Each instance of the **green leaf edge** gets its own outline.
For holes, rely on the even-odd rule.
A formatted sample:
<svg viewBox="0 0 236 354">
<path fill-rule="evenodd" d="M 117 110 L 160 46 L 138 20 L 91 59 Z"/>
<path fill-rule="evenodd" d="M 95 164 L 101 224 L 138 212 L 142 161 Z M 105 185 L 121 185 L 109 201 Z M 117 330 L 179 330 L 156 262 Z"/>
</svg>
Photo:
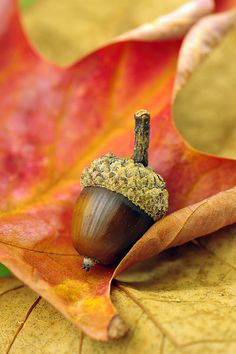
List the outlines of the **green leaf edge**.
<svg viewBox="0 0 236 354">
<path fill-rule="evenodd" d="M 0 277 L 6 277 L 10 275 L 11 273 L 9 269 L 2 264 L 0 264 Z"/>
</svg>

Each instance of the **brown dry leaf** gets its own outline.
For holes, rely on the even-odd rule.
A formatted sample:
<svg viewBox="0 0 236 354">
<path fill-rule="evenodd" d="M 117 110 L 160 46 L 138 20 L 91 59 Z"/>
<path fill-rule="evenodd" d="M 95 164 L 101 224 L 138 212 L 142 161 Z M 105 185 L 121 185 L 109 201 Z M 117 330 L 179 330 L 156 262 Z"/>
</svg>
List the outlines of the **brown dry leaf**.
<svg viewBox="0 0 236 354">
<path fill-rule="evenodd" d="M 124 282 L 116 282 L 113 287 L 112 299 L 121 316 L 125 318 L 131 329 L 126 337 L 114 343 L 98 343 L 82 335 L 63 317 L 51 306 L 14 278 L 0 280 L 0 309 L 1 315 L 0 352 L 14 354 L 36 354 L 113 353 L 139 353 L 141 347 L 143 353 L 186 353 L 191 354 L 236 353 L 236 301 L 235 297 L 236 285 L 235 279 L 236 261 L 236 226 L 231 226 L 195 243 L 191 243 L 169 251 L 144 263 L 124 274 L 118 278 Z M 236 157 L 235 121 L 236 111 L 231 92 L 236 75 L 235 65 L 233 59 L 225 64 L 225 58 L 234 58 L 236 31 L 234 31 L 193 77 L 178 99 L 176 106 L 177 123 L 183 133 L 193 145 L 206 151 L 226 156 Z M 212 80 L 212 90 L 202 93 L 200 87 L 208 87 L 202 83 Z M 224 80 L 214 75 L 220 68 L 225 71 Z M 219 97 L 219 92 L 225 92 L 225 98 Z M 228 102 L 230 109 L 225 108 Z M 183 104 L 187 101 L 188 105 Z"/>
<path fill-rule="evenodd" d="M 235 270 L 235 246 L 236 227 L 231 226 L 224 229 L 196 244 L 192 243 L 166 252 L 160 256 L 141 264 L 137 267 L 122 275 L 119 280 L 124 280 L 115 283 L 112 292 L 112 299 L 122 317 L 125 318 L 130 327 L 130 331 L 126 337 L 114 342 L 104 343 L 97 342 L 80 334 L 76 328 L 70 323 L 50 305 L 21 283 L 13 278 L 0 280 L 0 290 L 1 332 L 0 337 L 1 353 L 20 354 L 31 354 L 33 349 L 35 354 L 72 354 L 76 353 L 97 354 L 140 353 L 140 347 L 143 353 L 186 353 L 191 354 L 234 353 L 236 349 L 236 340 L 235 335 L 236 327 Z"/>
</svg>

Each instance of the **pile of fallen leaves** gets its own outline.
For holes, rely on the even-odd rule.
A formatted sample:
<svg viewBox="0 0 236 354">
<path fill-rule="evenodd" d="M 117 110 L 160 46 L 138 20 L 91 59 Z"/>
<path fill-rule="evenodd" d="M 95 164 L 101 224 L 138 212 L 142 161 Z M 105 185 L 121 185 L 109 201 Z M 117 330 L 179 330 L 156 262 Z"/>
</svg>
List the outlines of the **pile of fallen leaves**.
<svg viewBox="0 0 236 354">
<path fill-rule="evenodd" d="M 236 161 L 204 154 L 191 148 L 178 133 L 172 119 L 172 106 L 175 98 L 192 73 L 235 23 L 234 1 L 221 0 L 215 2 L 208 0 L 193 1 L 172 14 L 123 35 L 111 44 L 96 51 L 66 69 L 50 64 L 39 56 L 31 47 L 23 32 L 15 0 L 3 0 L 0 5 L 0 44 L 3 49 L 0 56 L 1 125 L 0 154 L 1 179 L 0 184 L 1 206 L 0 229 L 0 261 L 20 279 L 52 304 L 85 333 L 96 339 L 106 340 L 124 335 L 126 326 L 119 316 L 110 299 L 110 287 L 112 279 L 126 269 L 167 249 L 213 232 L 236 222 Z M 152 227 L 133 247 L 116 268 L 97 266 L 88 274 L 81 269 L 81 258 L 75 251 L 71 243 L 71 217 L 75 201 L 80 191 L 79 177 L 83 168 L 95 158 L 111 151 L 118 156 L 128 156 L 132 154 L 133 138 L 133 113 L 140 108 L 148 109 L 152 114 L 152 128 L 150 150 L 150 166 L 165 178 L 170 197 L 170 207 L 168 215 Z M 183 271 L 178 263 L 178 251 L 159 258 L 155 273 L 150 269 L 152 261 L 144 264 L 138 272 L 137 282 L 144 278 L 141 288 L 145 292 L 145 277 L 152 280 L 152 296 L 157 297 L 166 304 L 173 301 L 169 293 L 165 298 L 165 291 L 175 284 L 175 302 L 181 301 L 189 316 L 206 311 L 203 305 L 209 295 L 217 297 L 219 293 L 194 289 L 194 277 L 190 284 L 182 279 L 180 286 L 187 291 L 178 298 L 178 273 Z M 184 351 L 183 346 L 199 341 L 198 336 L 181 345 L 172 333 L 183 326 L 176 326 L 171 330 L 157 320 L 150 309 L 145 308 L 145 295 L 141 302 L 126 285 L 115 281 L 116 292 L 126 294 L 132 303 L 138 304 L 140 314 L 133 311 L 133 319 L 137 324 L 143 312 L 159 330 L 162 338 L 161 351 L 166 337 L 173 350 Z M 195 244 L 183 256 L 186 274 L 195 274 L 195 266 L 189 263 L 189 259 L 195 258 Z M 221 266 L 226 268 L 222 278 L 215 279 L 216 283 L 224 281 L 226 285 L 231 267 L 230 262 Z M 160 282 L 163 261 L 169 262 L 169 274 Z M 203 253 L 196 255 L 196 262 L 199 266 L 205 257 L 210 258 L 212 254 L 208 255 Z M 2 284 L 3 293 L 9 292 L 11 286 L 5 280 Z M 15 347 L 6 342 L 4 346 L 8 352 Z M 198 307 L 193 311 L 195 302 L 202 302 L 202 308 Z M 161 319 L 163 309 L 159 308 L 158 315 Z M 20 292 L 23 286 L 17 283 L 16 287 Z M 202 323 L 197 332 L 201 333 L 204 327 Z M 40 298 L 36 298 L 33 307 L 39 303 Z M 222 289 L 222 296 L 229 290 Z M 223 262 L 217 258 L 213 263 Z M 148 332 L 153 333 L 149 323 Z M 228 245 L 232 241 L 229 234 Z M 197 242 L 198 247 L 206 247 Z M 203 273 L 208 269 L 206 263 Z M 32 312 L 31 307 L 26 317 Z"/>
</svg>

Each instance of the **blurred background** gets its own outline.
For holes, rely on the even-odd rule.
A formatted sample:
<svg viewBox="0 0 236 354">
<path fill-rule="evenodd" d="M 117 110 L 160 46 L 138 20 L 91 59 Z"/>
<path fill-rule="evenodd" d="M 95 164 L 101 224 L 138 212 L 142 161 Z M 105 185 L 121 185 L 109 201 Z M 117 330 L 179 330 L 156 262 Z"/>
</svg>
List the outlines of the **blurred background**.
<svg viewBox="0 0 236 354">
<path fill-rule="evenodd" d="M 20 0 L 24 27 L 35 48 L 46 58 L 60 65 L 69 65 L 88 53 L 109 41 L 114 37 L 145 22 L 150 21 L 175 9 L 188 1 L 182 0 L 121 0 L 113 2 L 109 0 L 69 0 L 65 1 L 51 0 Z M 195 73 L 176 101 L 174 109 L 175 121 L 179 130 L 191 145 L 203 151 L 222 156 L 236 158 L 236 60 L 236 30 L 232 30 L 222 43 Z"/>
<path fill-rule="evenodd" d="M 101 0 L 69 0 L 65 1 L 49 0 L 21 0 L 24 23 L 30 37 L 40 51 L 50 59 L 62 65 L 68 64 L 85 54 L 109 41 L 113 38 L 120 34 L 170 11 L 187 2 L 186 0 L 169 0 L 165 1 L 161 0 L 121 0 L 117 1 Z"/>
</svg>

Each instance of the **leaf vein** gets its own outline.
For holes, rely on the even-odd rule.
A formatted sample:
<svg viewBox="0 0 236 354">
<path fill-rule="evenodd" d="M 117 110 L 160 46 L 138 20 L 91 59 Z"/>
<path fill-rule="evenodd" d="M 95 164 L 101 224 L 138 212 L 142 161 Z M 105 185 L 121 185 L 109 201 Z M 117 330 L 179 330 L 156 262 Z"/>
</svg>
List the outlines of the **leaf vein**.
<svg viewBox="0 0 236 354">
<path fill-rule="evenodd" d="M 78 354 L 82 354 L 83 349 L 84 335 L 84 334 L 81 330 L 80 341 L 79 346 L 79 350 Z"/>
<path fill-rule="evenodd" d="M 33 249 L 17 245 L 16 245 L 0 240 L 0 244 L 2 244 L 11 247 L 16 248 L 27 251 L 36 253 L 40 253 L 42 254 L 58 256 L 78 257 L 80 256 L 76 254 L 72 254 L 60 253 L 46 251 Z"/>
<path fill-rule="evenodd" d="M 116 281 L 115 281 L 114 285 L 117 289 L 126 294 L 126 296 L 142 310 L 155 326 L 157 328 L 158 328 L 162 335 L 169 339 L 170 341 L 179 352 L 183 354 L 187 354 L 186 353 L 181 347 L 178 343 L 169 332 L 166 328 L 164 328 L 160 322 L 155 318 L 153 316 L 147 308 L 132 294 L 123 286 L 121 285 Z"/>
<path fill-rule="evenodd" d="M 198 246 L 217 259 L 229 267 L 233 270 L 236 271 L 236 267 L 229 263 L 225 260 L 216 254 L 212 251 L 207 248 L 203 243 L 198 240 L 197 241 L 195 240 L 198 244 Z"/>
<path fill-rule="evenodd" d="M 26 285 L 19 285 L 19 286 L 9 289 L 1 293 L 0 292 L 0 297 L 1 297 L 11 292 L 19 289 L 24 287 Z"/>
<path fill-rule="evenodd" d="M 30 315 L 41 299 L 41 295 L 40 298 L 39 296 L 35 302 L 34 300 L 34 302 L 31 306 L 27 312 L 25 317 L 23 321 L 20 325 L 15 334 L 10 344 L 9 345 L 5 354 L 9 354 L 10 351 L 18 336 L 24 326 Z"/>
</svg>

